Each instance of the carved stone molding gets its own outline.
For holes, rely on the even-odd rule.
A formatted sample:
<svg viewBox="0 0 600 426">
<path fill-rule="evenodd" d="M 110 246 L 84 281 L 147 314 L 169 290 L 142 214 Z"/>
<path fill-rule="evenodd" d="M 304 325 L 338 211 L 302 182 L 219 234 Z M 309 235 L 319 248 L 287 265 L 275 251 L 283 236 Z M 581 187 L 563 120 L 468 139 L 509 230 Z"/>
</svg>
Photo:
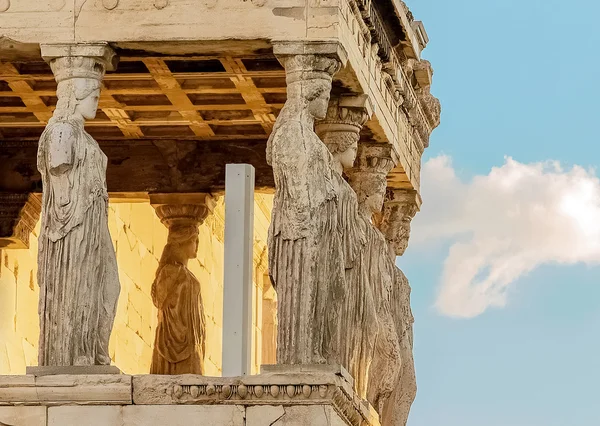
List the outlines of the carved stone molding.
<svg viewBox="0 0 600 426">
<path fill-rule="evenodd" d="M 44 60 L 49 63 L 57 80 L 63 80 L 69 77 L 96 78 L 100 81 L 105 71 L 111 71 L 115 69 L 118 61 L 118 58 L 112 48 L 106 43 L 93 43 L 91 44 L 40 44 L 41 54 Z M 93 67 L 84 67 L 89 61 L 93 61 Z"/>
<path fill-rule="evenodd" d="M 421 199 L 417 191 L 404 189 L 387 189 L 382 213 L 375 216 L 375 222 L 378 227 L 386 238 L 396 256 L 402 256 L 408 246 L 410 235 L 410 229 L 411 221 L 419 210 L 421 205 Z"/>
<path fill-rule="evenodd" d="M 378 415 L 367 402 L 357 397 L 339 366 L 327 365 L 278 365 L 273 371 L 254 376 L 227 378 L 188 375 L 172 376 L 133 376 L 133 403 L 139 405 L 204 405 L 208 404 L 243 405 L 253 406 L 260 405 L 278 405 L 291 406 L 314 405 L 332 405 L 348 424 L 358 426 L 379 426 Z"/>
<path fill-rule="evenodd" d="M 24 249 L 29 248 L 29 236 L 34 229 L 39 219 L 41 210 L 41 200 L 39 196 L 35 194 L 12 194 L 0 193 L 0 248 L 15 249 Z"/>
<path fill-rule="evenodd" d="M 0 406 L 21 405 L 45 405 L 49 406 L 78 404 L 85 405 L 123 405 L 132 403 L 132 376 L 117 374 L 68 375 L 57 375 L 40 376 L 28 375 L 0 376 Z"/>
</svg>

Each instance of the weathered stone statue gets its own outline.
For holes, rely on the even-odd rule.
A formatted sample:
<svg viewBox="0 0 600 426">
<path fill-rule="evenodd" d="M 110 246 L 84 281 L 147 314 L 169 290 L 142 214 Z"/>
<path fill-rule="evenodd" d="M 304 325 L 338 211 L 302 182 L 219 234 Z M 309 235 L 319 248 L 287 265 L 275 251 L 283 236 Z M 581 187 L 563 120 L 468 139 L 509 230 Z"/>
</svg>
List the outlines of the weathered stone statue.
<svg viewBox="0 0 600 426">
<path fill-rule="evenodd" d="M 209 212 L 209 207 L 205 204 L 166 204 L 155 206 L 158 215 L 169 230 L 167 243 L 163 250 L 151 291 L 152 300 L 158 311 L 158 321 L 150 374 L 174 375 L 183 374 L 204 374 L 204 362 L 206 328 L 200 283 L 187 266 L 189 260 L 196 258 L 198 247 L 198 228 Z"/>
<path fill-rule="evenodd" d="M 97 143 L 84 129 L 85 120 L 95 118 L 99 98 L 100 86 L 106 65 L 96 57 L 66 56 L 52 60 L 50 64 L 58 84 L 57 92 L 58 102 L 53 115 L 41 137 L 38 152 L 38 168 L 42 176 L 43 188 L 42 222 L 39 240 L 38 281 L 40 288 L 39 314 L 40 320 L 39 366 L 54 366 L 110 364 L 108 346 L 120 290 L 116 258 L 107 223 L 108 196 L 106 182 L 107 159 Z"/>
<path fill-rule="evenodd" d="M 391 145 L 379 143 L 368 144 L 364 143 L 359 146 L 358 159 L 354 168 L 348 171 L 350 184 L 357 194 L 361 213 L 368 226 L 366 227 L 367 241 L 363 267 L 367 270 L 368 278 L 375 303 L 378 329 L 373 355 L 373 359 L 368 378 L 367 398 L 381 415 L 386 402 L 396 387 L 401 368 L 401 355 L 400 344 L 392 312 L 392 290 L 394 283 L 395 266 L 388 254 L 388 245 L 383 235 L 372 223 L 373 214 L 381 211 L 387 184 L 386 177 L 393 166 L 390 153 Z"/>
<path fill-rule="evenodd" d="M 405 426 L 407 422 L 410 408 L 416 396 L 417 388 L 413 352 L 413 326 L 414 320 L 410 305 L 410 297 L 411 289 L 407 278 L 399 268 L 395 267 L 395 282 L 391 292 L 392 310 L 397 332 L 400 339 L 400 347 L 402 359 L 402 369 L 397 385 L 384 407 L 382 417 L 386 425 L 395 426 Z M 402 256 L 407 248 L 410 234 L 410 224 L 420 205 L 420 198 L 416 191 L 392 189 L 388 189 L 382 213 L 376 216 L 376 221 L 379 228 L 385 236 L 390 248 L 389 253 L 391 260 L 395 261 L 396 256 Z"/>
<path fill-rule="evenodd" d="M 338 225 L 342 240 L 344 259 L 346 290 L 341 316 L 341 326 L 344 336 L 340 343 L 340 361 L 354 378 L 356 392 L 365 399 L 367 395 L 367 382 L 378 332 L 377 309 L 368 275 L 366 254 L 367 228 L 368 224 L 359 213 L 356 194 L 343 177 L 343 170 L 352 168 L 356 157 L 361 128 L 369 117 L 365 106 L 366 96 L 339 96 L 331 99 L 326 118 L 318 122 L 315 129 L 333 156 L 334 177 L 338 195 Z"/>
<path fill-rule="evenodd" d="M 340 314 L 345 292 L 344 259 L 338 222 L 339 193 L 331 155 L 314 130 L 315 119 L 322 119 L 326 115 L 333 76 L 340 67 L 339 60 L 322 55 L 301 54 L 282 57 L 286 72 L 288 98 L 277 120 L 267 145 L 267 161 L 273 168 L 276 189 L 269 235 L 269 271 L 278 296 L 278 336 L 277 363 L 292 364 L 339 363 Z"/>
</svg>

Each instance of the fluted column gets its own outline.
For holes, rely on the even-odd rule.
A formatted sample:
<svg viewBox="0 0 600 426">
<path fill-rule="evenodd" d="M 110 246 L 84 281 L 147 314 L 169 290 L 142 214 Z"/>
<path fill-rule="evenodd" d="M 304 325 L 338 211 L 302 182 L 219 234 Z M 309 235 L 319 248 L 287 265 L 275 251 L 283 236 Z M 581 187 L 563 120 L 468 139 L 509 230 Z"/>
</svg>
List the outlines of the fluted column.
<svg viewBox="0 0 600 426">
<path fill-rule="evenodd" d="M 196 258 L 199 241 L 198 237 L 199 227 L 213 210 L 215 205 L 213 198 L 208 194 L 201 193 L 193 194 L 150 194 L 150 201 L 162 223 L 168 228 L 168 238 L 161 257 L 151 291 L 152 300 L 158 311 L 158 324 L 156 332 L 152 362 L 150 373 L 170 375 L 181 374 L 204 374 L 205 341 L 206 334 L 204 310 L 202 299 L 200 283 L 188 268 L 188 260 Z"/>
</svg>

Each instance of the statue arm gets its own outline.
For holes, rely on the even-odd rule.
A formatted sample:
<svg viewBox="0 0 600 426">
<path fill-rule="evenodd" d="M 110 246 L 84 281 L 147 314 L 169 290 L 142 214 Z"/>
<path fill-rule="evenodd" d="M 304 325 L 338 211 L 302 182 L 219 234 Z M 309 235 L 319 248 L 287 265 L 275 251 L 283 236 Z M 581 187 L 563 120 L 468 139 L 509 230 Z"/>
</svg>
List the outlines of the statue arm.
<svg viewBox="0 0 600 426">
<path fill-rule="evenodd" d="M 59 123 L 51 131 L 48 141 L 47 153 L 48 169 L 52 175 L 59 176 L 70 170 L 73 165 L 74 159 L 74 149 L 76 141 L 76 135 L 73 126 L 66 123 Z"/>
</svg>

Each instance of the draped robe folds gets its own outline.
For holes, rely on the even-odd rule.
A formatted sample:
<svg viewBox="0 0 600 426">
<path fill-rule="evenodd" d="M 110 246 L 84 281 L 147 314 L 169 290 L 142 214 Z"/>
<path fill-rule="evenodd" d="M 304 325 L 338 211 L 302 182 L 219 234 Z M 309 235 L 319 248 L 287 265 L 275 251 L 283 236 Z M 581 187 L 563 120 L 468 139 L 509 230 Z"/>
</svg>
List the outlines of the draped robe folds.
<svg viewBox="0 0 600 426">
<path fill-rule="evenodd" d="M 108 345 L 115 315 L 120 288 L 116 258 L 108 228 L 108 195 L 106 185 L 106 173 L 107 159 L 96 142 L 83 128 L 83 121 L 52 121 L 41 136 L 38 152 L 38 168 L 42 176 L 43 188 L 42 218 L 38 258 L 38 281 L 40 288 L 39 310 L 40 320 L 39 365 L 79 365 L 110 364 Z"/>
<path fill-rule="evenodd" d="M 369 276 L 366 247 L 366 228 L 371 225 L 366 223 L 358 212 L 358 205 L 356 193 L 340 175 L 336 174 L 339 197 L 338 219 L 344 252 L 346 291 L 343 308 L 342 319 L 342 328 L 344 335 L 340 343 L 342 356 L 341 361 L 355 380 L 355 390 L 361 397 L 366 398 L 367 386 L 369 371 L 373 358 L 374 347 L 378 332 L 378 322 L 376 305 Z"/>
<path fill-rule="evenodd" d="M 406 426 L 411 405 L 415 399 L 417 390 L 415 370 L 413 355 L 413 324 L 414 320 L 410 306 L 410 293 L 411 291 L 409 283 L 403 272 L 396 267 L 395 270 L 395 282 L 391 292 L 392 308 L 392 313 L 396 327 L 400 340 L 400 347 L 402 359 L 402 364 L 401 373 L 397 384 L 384 409 L 382 418 L 386 425 L 395 426 Z"/>
<path fill-rule="evenodd" d="M 269 231 L 269 268 L 274 287 L 278 296 L 278 331 L 277 362 L 286 364 L 339 363 L 339 352 L 341 309 L 345 293 L 344 267 L 337 213 L 338 199 L 333 173 L 331 154 L 312 129 L 295 120 L 289 120 L 274 129 L 269 142 L 269 161 L 273 168 L 276 189 L 271 224 Z"/>
<path fill-rule="evenodd" d="M 368 384 L 368 399 L 378 412 L 382 412 L 385 403 L 396 387 L 402 366 L 400 342 L 392 310 L 392 292 L 394 284 L 395 265 L 389 254 L 389 248 L 385 238 L 378 229 L 369 224 L 367 228 L 367 240 L 366 261 L 368 262 L 369 278 L 374 299 L 377 306 L 378 332 Z"/>
<path fill-rule="evenodd" d="M 161 266 L 152 288 L 152 295 L 153 301 L 158 310 L 158 320 L 151 369 L 150 374 L 203 374 L 203 363 L 205 351 L 205 322 L 199 282 L 193 274 L 183 265 L 174 263 Z"/>
</svg>

